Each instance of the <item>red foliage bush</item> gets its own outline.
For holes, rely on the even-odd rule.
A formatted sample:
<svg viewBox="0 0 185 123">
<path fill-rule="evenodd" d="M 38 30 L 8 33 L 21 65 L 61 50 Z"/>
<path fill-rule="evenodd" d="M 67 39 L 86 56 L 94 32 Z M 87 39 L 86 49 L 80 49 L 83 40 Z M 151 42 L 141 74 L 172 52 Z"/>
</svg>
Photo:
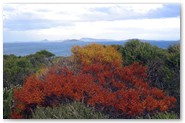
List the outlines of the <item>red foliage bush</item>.
<svg viewBox="0 0 185 123">
<path fill-rule="evenodd" d="M 118 67 L 111 67 L 111 65 L 96 64 L 92 64 L 88 66 L 84 66 L 78 73 L 74 73 L 74 72 L 65 68 L 51 68 L 43 80 L 39 79 L 33 75 L 28 78 L 22 88 L 15 90 L 14 94 L 15 106 L 16 106 L 14 110 L 16 116 L 12 118 L 16 118 L 18 112 L 25 117 L 25 109 L 28 113 L 35 105 L 49 106 L 53 106 L 63 102 L 66 99 L 74 101 L 81 101 L 91 106 L 95 107 L 95 109 L 103 111 L 111 107 L 116 113 L 125 117 L 132 117 L 146 113 L 149 113 L 157 110 L 161 111 L 165 111 L 174 106 L 175 101 L 176 102 L 175 98 L 171 97 L 165 95 L 163 91 L 156 88 L 151 88 L 148 84 L 146 80 L 146 68 L 138 63 L 133 64 L 124 68 Z"/>
<path fill-rule="evenodd" d="M 157 111 L 166 111 L 173 107 L 177 100 L 173 97 L 167 96 L 166 97 L 163 91 L 156 88 L 150 87 L 147 81 L 147 76 L 146 72 L 147 68 L 138 63 L 134 63 L 130 65 L 123 68 L 115 62 L 111 60 L 105 64 L 102 62 L 98 62 L 95 60 L 97 62 L 91 62 L 91 64 L 84 64 L 79 66 L 81 66 L 78 71 L 70 70 L 65 67 L 64 68 L 54 67 L 49 70 L 42 79 L 37 76 L 39 75 L 33 75 L 27 78 L 22 88 L 15 90 L 14 95 L 15 107 L 13 110 L 12 118 L 21 118 L 20 117 L 28 118 L 30 111 L 35 108 L 36 105 L 47 106 L 55 106 L 61 103 L 64 103 L 68 101 L 80 101 L 95 108 L 95 109 L 111 115 L 112 118 L 131 118 L 136 116 L 143 115 Z M 96 56 L 99 54 L 95 54 Z"/>
</svg>

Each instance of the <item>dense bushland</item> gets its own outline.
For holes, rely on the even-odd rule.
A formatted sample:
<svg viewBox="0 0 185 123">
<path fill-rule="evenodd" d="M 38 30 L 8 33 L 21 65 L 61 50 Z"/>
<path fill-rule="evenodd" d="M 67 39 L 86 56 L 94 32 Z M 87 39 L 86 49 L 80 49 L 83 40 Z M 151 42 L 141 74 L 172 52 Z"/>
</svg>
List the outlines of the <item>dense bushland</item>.
<svg viewBox="0 0 185 123">
<path fill-rule="evenodd" d="M 29 56 L 24 56 L 6 55 L 3 56 L 3 118 L 10 118 L 11 109 L 13 106 L 13 99 L 12 101 L 13 92 L 14 88 L 17 88 L 22 86 L 26 78 L 27 77 L 32 74 L 35 73 L 39 73 L 42 67 L 51 66 L 53 63 L 53 56 L 55 55 L 45 50 L 41 50 L 43 51 L 36 52 L 35 54 L 27 55 Z"/>
<path fill-rule="evenodd" d="M 148 68 L 147 72 L 148 74 L 148 82 L 149 80 L 151 86 L 157 87 L 163 90 L 169 95 L 176 97 L 177 101 L 177 105 L 175 110 L 179 115 L 180 113 L 180 44 L 171 46 L 167 49 L 162 49 L 155 46 L 149 45 L 151 44 L 144 42 L 140 42 L 142 41 L 135 39 L 131 39 L 133 40 L 129 40 L 126 44 L 122 46 L 118 45 L 114 45 L 115 48 L 121 53 L 123 58 L 124 58 L 123 66 L 129 65 L 135 62 L 138 62 L 143 64 L 147 66 Z"/>
<path fill-rule="evenodd" d="M 18 57 L 14 55 L 4 55 L 3 58 L 3 87 L 6 88 L 10 88 L 17 85 L 22 85 L 26 77 L 30 76 L 29 75 L 34 73 L 40 69 L 45 66 L 51 65 L 52 64 L 51 59 L 55 55 L 45 50 L 43 50 L 34 54 L 26 56 L 21 57 L 21 56 Z"/>
<path fill-rule="evenodd" d="M 136 118 L 139 116 L 153 115 L 158 112 L 163 112 L 171 110 L 175 107 L 176 102 L 175 98 L 171 96 L 167 96 L 164 91 L 150 85 L 148 78 L 148 66 L 143 66 L 146 64 L 135 62 L 122 66 L 126 60 L 121 57 L 122 53 L 117 52 L 116 48 L 110 46 L 106 46 L 95 44 L 82 47 L 77 46 L 77 47 L 72 48 L 73 55 L 72 57 L 72 61 L 68 61 L 67 67 L 58 65 L 49 68 L 45 70 L 39 74 L 34 74 L 29 76 L 25 81 L 22 88 L 18 88 L 14 90 L 14 106 L 12 110 L 11 118 L 32 118 L 31 114 L 34 109 L 38 106 L 47 107 L 54 107 L 59 106 L 62 104 L 78 101 L 81 102 L 87 106 L 93 108 L 97 112 L 101 112 L 104 114 L 109 116 L 109 118 Z"/>
</svg>

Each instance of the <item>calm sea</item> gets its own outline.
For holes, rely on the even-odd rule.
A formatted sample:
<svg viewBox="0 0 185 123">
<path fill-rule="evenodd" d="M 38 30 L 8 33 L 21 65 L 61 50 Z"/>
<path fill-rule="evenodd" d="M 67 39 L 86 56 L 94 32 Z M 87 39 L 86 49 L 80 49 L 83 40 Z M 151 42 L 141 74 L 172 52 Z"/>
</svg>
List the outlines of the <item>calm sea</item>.
<svg viewBox="0 0 185 123">
<path fill-rule="evenodd" d="M 57 56 L 67 56 L 71 55 L 71 47 L 75 45 L 78 45 L 83 46 L 91 43 L 89 42 L 85 42 L 79 41 L 75 42 L 71 41 L 73 42 L 39 42 L 35 43 L 31 42 L 23 43 L 3 43 L 3 54 L 8 54 L 6 55 L 13 54 L 19 56 L 23 56 L 35 53 L 36 52 L 42 50 L 47 50 L 51 52 Z M 178 41 L 152 41 L 154 42 L 149 42 L 150 44 L 155 45 L 161 48 L 167 48 L 171 45 L 179 43 Z M 95 42 L 97 43 L 106 45 L 115 44 L 124 45 L 125 42 L 121 41 L 118 41 L 114 42 Z"/>
</svg>

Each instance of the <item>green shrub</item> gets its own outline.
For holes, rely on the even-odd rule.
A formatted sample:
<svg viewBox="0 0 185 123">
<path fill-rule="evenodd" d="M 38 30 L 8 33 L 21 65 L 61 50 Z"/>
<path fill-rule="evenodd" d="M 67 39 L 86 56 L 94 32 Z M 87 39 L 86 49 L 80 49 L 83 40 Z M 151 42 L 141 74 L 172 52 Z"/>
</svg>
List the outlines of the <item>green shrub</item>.
<svg viewBox="0 0 185 123">
<path fill-rule="evenodd" d="M 95 112 L 92 108 L 88 107 L 83 104 L 79 102 L 73 102 L 75 103 L 62 105 L 58 107 L 52 107 L 54 108 L 48 107 L 37 107 L 32 113 L 32 118 L 35 119 L 107 119 L 108 117 L 98 112 Z"/>
<path fill-rule="evenodd" d="M 174 113 L 165 112 L 163 113 L 158 113 L 153 116 L 152 115 L 152 119 L 179 119 L 179 117 Z"/>
<path fill-rule="evenodd" d="M 33 66 L 34 67 L 39 69 L 40 67 L 44 65 L 49 66 L 47 65 L 52 65 L 52 60 L 55 55 L 50 52 L 49 52 L 46 50 L 42 50 L 38 52 L 37 52 L 34 54 L 33 54 L 26 56 L 27 60 L 28 58 L 30 62 Z"/>
<path fill-rule="evenodd" d="M 156 47 L 158 46 L 153 46 L 148 43 L 144 42 L 139 41 L 141 40 L 135 39 L 130 39 L 132 40 L 128 40 L 128 42 L 124 44 L 123 49 L 119 51 L 122 51 L 122 53 L 124 60 L 124 65 L 128 65 L 134 62 L 140 62 L 144 64 L 147 64 L 150 60 L 154 60 L 161 59 L 161 58 L 166 59 L 167 53 L 167 51 L 163 49 Z"/>
<path fill-rule="evenodd" d="M 55 55 L 47 51 L 43 50 L 31 55 L 20 57 L 22 56 L 9 55 L 4 55 L 3 58 L 3 87 L 7 87 L 10 88 L 11 86 L 22 85 L 25 78 L 29 75 L 37 71 L 44 66 L 48 66 L 52 65 L 52 61 L 51 57 Z"/>
<path fill-rule="evenodd" d="M 5 87 L 4 89 L 3 87 L 3 118 L 5 119 L 9 119 L 10 117 L 11 111 L 13 107 L 13 98 L 14 88 L 19 88 L 22 86 L 18 85 L 16 86 L 12 86 L 9 88 Z"/>
<path fill-rule="evenodd" d="M 22 85 L 23 81 L 27 75 L 28 75 L 32 72 L 33 68 L 32 64 L 30 63 L 28 59 L 22 57 L 18 57 L 11 55 L 5 55 L 4 58 L 3 63 L 4 61 L 3 66 L 3 87 L 6 87 L 10 88 L 10 87 L 18 84 Z"/>
<path fill-rule="evenodd" d="M 7 89 L 8 88 L 4 88 L 3 91 L 3 117 L 4 119 L 8 119 L 10 117 L 12 105 L 13 105 L 12 98 L 13 100 L 13 88 Z"/>
</svg>

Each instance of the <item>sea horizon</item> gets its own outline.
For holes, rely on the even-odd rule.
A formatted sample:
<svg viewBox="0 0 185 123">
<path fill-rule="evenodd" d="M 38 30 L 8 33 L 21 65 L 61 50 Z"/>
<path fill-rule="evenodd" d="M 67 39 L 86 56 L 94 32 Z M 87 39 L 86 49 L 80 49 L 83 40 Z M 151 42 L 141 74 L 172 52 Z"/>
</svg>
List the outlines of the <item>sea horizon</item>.
<svg viewBox="0 0 185 123">
<path fill-rule="evenodd" d="M 76 45 L 82 46 L 94 43 L 105 45 L 123 45 L 128 41 L 121 40 L 123 41 L 94 41 L 90 42 L 86 41 L 80 41 L 82 40 L 77 41 L 69 40 L 71 41 L 55 42 L 48 41 L 46 42 L 10 42 L 12 43 L 3 42 L 3 55 L 8 55 L 13 54 L 17 56 L 25 56 L 30 54 L 34 54 L 34 53 L 39 51 L 42 50 L 46 50 L 56 55 L 57 56 L 69 56 L 73 53 L 71 53 L 71 48 Z M 166 49 L 171 45 L 177 44 L 181 42 L 179 41 L 144 41 L 142 42 L 147 42 L 154 46 L 156 46 L 160 48 Z"/>
</svg>

